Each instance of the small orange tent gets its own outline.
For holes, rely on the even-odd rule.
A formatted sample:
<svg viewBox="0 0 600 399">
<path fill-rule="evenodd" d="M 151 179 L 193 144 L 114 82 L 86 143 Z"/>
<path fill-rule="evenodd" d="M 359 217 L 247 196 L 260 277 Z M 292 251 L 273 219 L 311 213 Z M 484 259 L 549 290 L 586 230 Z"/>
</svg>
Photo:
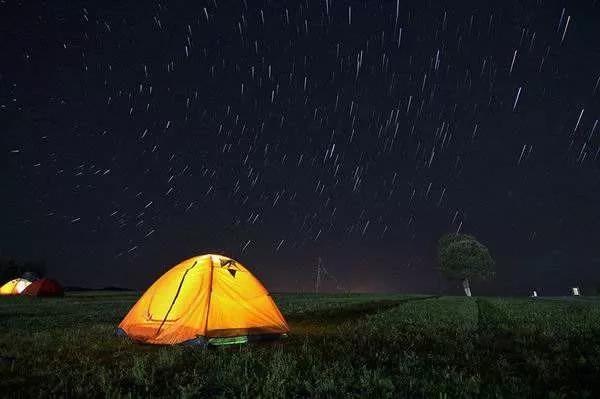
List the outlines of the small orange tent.
<svg viewBox="0 0 600 399">
<path fill-rule="evenodd" d="M 19 295 L 27 286 L 31 284 L 29 280 L 18 278 L 10 281 L 6 283 L 0 287 L 0 295 Z"/>
<path fill-rule="evenodd" d="M 259 281 L 241 264 L 232 259 L 218 255 L 203 255 L 186 260 L 175 266 L 162 275 L 142 296 L 119 325 L 117 332 L 128 336 L 135 341 L 152 344 L 172 344 L 185 343 L 205 345 L 210 344 L 214 345 L 245 342 L 256 339 L 280 337 L 289 331 L 288 325 L 268 292 Z"/>
</svg>

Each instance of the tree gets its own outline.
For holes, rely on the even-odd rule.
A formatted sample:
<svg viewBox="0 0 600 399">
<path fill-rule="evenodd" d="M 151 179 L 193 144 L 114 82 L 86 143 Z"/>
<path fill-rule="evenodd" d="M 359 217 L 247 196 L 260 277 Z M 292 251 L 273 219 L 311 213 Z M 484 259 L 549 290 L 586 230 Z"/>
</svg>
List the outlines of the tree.
<svg viewBox="0 0 600 399">
<path fill-rule="evenodd" d="M 4 258 L 0 258 L 0 284 L 2 284 L 6 281 L 19 276 L 20 269 L 14 259 Z"/>
<path fill-rule="evenodd" d="M 46 263 L 44 260 L 19 262 L 14 259 L 0 257 L 0 284 L 11 279 L 19 277 L 25 277 L 29 279 L 36 277 L 43 277 L 46 272 Z"/>
<path fill-rule="evenodd" d="M 494 262 L 487 248 L 472 236 L 464 234 L 446 234 L 440 238 L 438 249 L 439 253 L 440 269 L 445 276 L 451 279 L 457 279 L 461 281 L 466 295 L 471 296 L 470 282 L 475 279 L 487 279 L 493 277 L 493 273 Z"/>
</svg>

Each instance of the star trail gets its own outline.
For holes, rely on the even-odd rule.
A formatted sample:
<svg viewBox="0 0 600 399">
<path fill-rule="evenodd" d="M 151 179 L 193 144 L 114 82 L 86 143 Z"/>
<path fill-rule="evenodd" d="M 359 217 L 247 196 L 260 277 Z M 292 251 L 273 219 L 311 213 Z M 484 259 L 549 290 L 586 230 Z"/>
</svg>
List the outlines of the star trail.
<svg viewBox="0 0 600 399">
<path fill-rule="evenodd" d="M 218 252 L 238 259 L 254 270 L 271 290 L 310 290 L 316 258 L 321 257 L 330 274 L 350 290 L 423 292 L 456 289 L 438 275 L 436 253 L 437 238 L 446 231 L 474 234 L 489 247 L 497 262 L 497 279 L 485 288 L 490 292 L 526 293 L 534 286 L 557 292 L 570 285 L 600 286 L 598 239 L 600 235 L 600 3 L 596 1 L 333 1 L 209 1 L 192 2 L 0 1 L 0 89 L 2 208 L 0 256 L 47 259 L 49 272 L 71 285 L 144 287 L 169 266 L 197 254 Z"/>
</svg>

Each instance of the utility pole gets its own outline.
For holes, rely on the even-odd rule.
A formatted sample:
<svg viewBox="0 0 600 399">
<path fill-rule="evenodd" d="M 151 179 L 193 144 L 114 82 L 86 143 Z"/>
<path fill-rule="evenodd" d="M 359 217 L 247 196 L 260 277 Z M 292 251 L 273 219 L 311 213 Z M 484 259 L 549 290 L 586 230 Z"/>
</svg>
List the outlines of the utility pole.
<svg viewBox="0 0 600 399">
<path fill-rule="evenodd" d="M 321 257 L 318 257 L 317 266 L 316 264 L 315 283 L 315 293 L 318 294 L 319 292 L 320 285 L 321 281 L 321 275 L 323 267 L 322 266 L 322 261 Z"/>
</svg>

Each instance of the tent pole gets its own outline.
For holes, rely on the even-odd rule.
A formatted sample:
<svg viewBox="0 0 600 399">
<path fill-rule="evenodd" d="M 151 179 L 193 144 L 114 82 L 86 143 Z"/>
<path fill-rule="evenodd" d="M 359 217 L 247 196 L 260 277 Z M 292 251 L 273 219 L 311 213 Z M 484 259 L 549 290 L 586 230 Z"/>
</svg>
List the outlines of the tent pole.
<svg viewBox="0 0 600 399">
<path fill-rule="evenodd" d="M 208 298 L 206 314 L 206 319 L 204 331 L 204 336 L 207 341 L 208 326 L 210 307 L 211 299 L 212 295 L 213 279 L 214 267 L 212 255 L 210 255 L 210 267 L 211 269 L 210 274 L 209 285 L 208 294 Z"/>
<path fill-rule="evenodd" d="M 193 265 L 187 269 L 185 271 L 180 282 L 176 293 L 173 299 L 169 308 L 166 313 L 164 318 L 155 334 L 157 336 L 160 332 L 168 317 L 180 293 L 183 284 L 188 272 L 197 265 L 197 261 L 194 261 Z"/>
</svg>

